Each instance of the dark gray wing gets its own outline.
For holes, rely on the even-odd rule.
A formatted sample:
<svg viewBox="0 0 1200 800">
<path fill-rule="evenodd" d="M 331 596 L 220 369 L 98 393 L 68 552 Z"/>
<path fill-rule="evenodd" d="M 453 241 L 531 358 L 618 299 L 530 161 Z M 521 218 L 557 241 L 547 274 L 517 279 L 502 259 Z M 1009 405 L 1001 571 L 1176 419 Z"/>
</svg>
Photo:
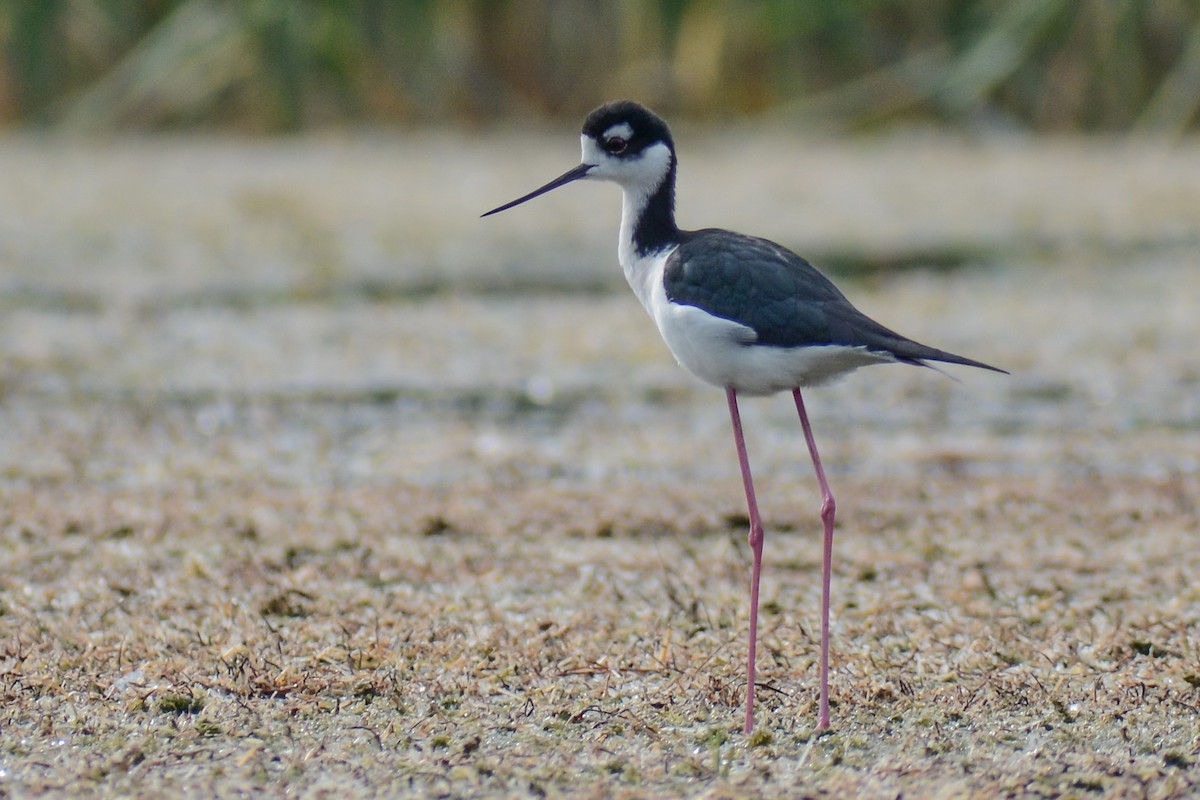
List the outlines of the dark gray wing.
<svg viewBox="0 0 1200 800">
<path fill-rule="evenodd" d="M 870 351 L 889 354 L 901 361 L 918 364 L 925 359 L 1003 371 L 989 365 L 919 344 L 883 326 L 858 311 L 833 283 L 803 258 L 774 242 L 718 229 L 707 229 L 688 233 L 666 262 L 664 277 L 666 296 L 673 302 L 697 307 L 715 316 L 744 324 L 757 334 L 753 346 L 795 347 L 833 345 L 864 347 Z"/>
</svg>

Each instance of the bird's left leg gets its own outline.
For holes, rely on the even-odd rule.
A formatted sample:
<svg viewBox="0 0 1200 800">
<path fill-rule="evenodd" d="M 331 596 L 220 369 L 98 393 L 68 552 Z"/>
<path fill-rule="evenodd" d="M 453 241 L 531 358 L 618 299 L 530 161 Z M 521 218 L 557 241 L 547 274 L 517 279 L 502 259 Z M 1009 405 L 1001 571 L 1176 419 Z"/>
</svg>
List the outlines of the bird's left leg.
<svg viewBox="0 0 1200 800">
<path fill-rule="evenodd" d="M 760 580 L 764 537 L 762 525 L 758 510 L 737 402 L 735 389 L 727 387 L 726 392 L 739 462 L 746 496 L 750 526 L 748 539 L 753 559 L 751 580 L 750 623 L 747 674 L 745 733 L 750 735 L 754 722 L 754 702 L 756 671 L 756 654 Z"/>
<path fill-rule="evenodd" d="M 825 475 L 808 418 L 800 389 L 795 387 L 793 394 L 822 495 L 821 517 L 824 527 L 822 571 L 820 671 L 820 693 L 817 732 L 830 727 L 829 691 L 830 592 L 833 539 L 836 504 Z"/>
</svg>

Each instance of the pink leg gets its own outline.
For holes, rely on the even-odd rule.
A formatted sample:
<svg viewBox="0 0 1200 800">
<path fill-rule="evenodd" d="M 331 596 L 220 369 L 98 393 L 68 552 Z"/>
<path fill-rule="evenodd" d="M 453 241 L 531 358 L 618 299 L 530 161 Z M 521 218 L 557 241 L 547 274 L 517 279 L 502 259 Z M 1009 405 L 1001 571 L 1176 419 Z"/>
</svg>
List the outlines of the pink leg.
<svg viewBox="0 0 1200 800">
<path fill-rule="evenodd" d="M 732 387 L 727 387 L 727 397 L 738 457 L 746 495 L 750 526 L 748 540 L 753 556 L 751 583 L 749 646 L 748 653 L 745 734 L 751 734 L 754 722 L 754 702 L 756 671 L 756 653 L 760 579 L 763 548 L 763 528 L 759 514 L 742 429 L 735 391 Z"/>
<path fill-rule="evenodd" d="M 818 722 L 815 730 L 820 731 L 830 728 L 829 693 L 829 660 L 830 594 L 833 539 L 836 504 L 827 482 L 809 422 L 800 389 L 796 388 L 793 393 L 806 441 L 813 463 L 822 494 L 821 516 L 824 526 L 822 574 L 820 673 L 820 693 Z"/>
</svg>

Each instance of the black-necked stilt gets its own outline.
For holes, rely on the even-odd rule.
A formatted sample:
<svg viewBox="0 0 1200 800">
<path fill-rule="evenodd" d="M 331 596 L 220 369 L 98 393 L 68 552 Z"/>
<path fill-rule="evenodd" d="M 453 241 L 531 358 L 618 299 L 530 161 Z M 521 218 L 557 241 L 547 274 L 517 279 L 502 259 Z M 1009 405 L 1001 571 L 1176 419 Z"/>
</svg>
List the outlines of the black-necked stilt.
<svg viewBox="0 0 1200 800">
<path fill-rule="evenodd" d="M 1005 372 L 989 365 L 920 344 L 892 331 L 859 312 L 827 278 L 804 259 L 774 242 L 719 229 L 683 231 L 675 223 L 674 202 L 677 162 L 672 136 L 664 121 L 636 102 L 620 101 L 604 105 L 589 114 L 582 128 L 582 163 L 546 185 L 483 216 L 503 211 L 577 179 L 613 181 L 624 190 L 618 254 L 625 276 L 678 362 L 701 380 L 725 388 L 750 519 L 749 543 L 753 552 L 745 732 L 753 728 L 757 625 L 763 534 L 737 405 L 737 394 L 756 396 L 791 390 L 822 494 L 823 545 L 819 712 L 817 730 L 829 728 L 829 631 L 831 566 L 835 508 L 803 402 L 801 387 L 818 385 L 865 365 L 897 362 L 921 366 L 932 360 Z"/>
</svg>

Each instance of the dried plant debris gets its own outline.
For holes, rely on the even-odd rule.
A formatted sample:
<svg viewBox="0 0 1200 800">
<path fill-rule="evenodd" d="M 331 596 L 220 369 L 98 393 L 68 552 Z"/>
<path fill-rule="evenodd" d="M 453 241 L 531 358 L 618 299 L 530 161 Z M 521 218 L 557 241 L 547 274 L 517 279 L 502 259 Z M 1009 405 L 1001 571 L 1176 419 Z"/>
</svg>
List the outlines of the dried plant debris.
<svg viewBox="0 0 1200 800">
<path fill-rule="evenodd" d="M 2 145 L 0 323 L 0 797 L 929 797 L 1188 797 L 1200 794 L 1200 552 L 1198 534 L 1200 277 L 1192 252 L 1142 246 L 1194 236 L 1197 148 L 1182 143 L 1170 158 L 1112 143 L 974 143 L 917 136 L 798 151 L 793 140 L 714 150 L 765 164 L 698 159 L 694 213 L 793 243 L 818 234 L 874 252 L 1002 243 L 1004 252 L 1056 254 L 1054 258 L 844 282 L 856 304 L 902 332 L 1011 368 L 1012 378 L 947 380 L 928 371 L 878 367 L 811 395 L 839 512 L 833 586 L 833 731 L 815 736 L 820 504 L 793 409 L 785 402 L 748 402 L 744 412 L 767 530 L 756 731 L 740 733 L 749 556 L 741 491 L 723 400 L 673 366 L 641 310 L 613 270 L 608 226 L 586 234 L 597 199 L 516 223 L 503 242 L 467 229 L 470 188 L 485 173 L 497 195 L 562 156 L 533 147 L 497 166 L 497 142 L 454 140 L 446 160 L 402 143 L 91 143 Z M 267 185 L 291 219 L 243 213 L 245 196 Z M 531 289 L 544 275 L 569 273 L 600 287 L 585 294 Z M 452 172 L 408 190 L 433 162 Z M 414 295 L 399 289 L 433 276 L 438 288 Z M 769 208 L 728 203 L 732 196 L 768 199 Z"/>
<path fill-rule="evenodd" d="M 506 796 L 515 793 L 653 795 L 697 791 L 788 795 L 798 785 L 833 794 L 1126 794 L 1144 786 L 1160 797 L 1195 789 L 1195 720 L 1200 706 L 1194 633 L 1200 617 L 1193 518 L 1173 511 L 1179 491 L 1197 492 L 1198 483 L 1104 480 L 1077 484 L 943 479 L 930 499 L 915 502 L 916 485 L 842 481 L 843 494 L 859 498 L 843 518 L 835 597 L 834 731 L 813 737 L 815 565 L 777 566 L 766 577 L 760 725 L 749 738 L 738 732 L 746 554 L 722 529 L 555 541 L 603 498 L 582 498 L 576 514 L 553 521 L 529 506 L 536 498 L 494 496 L 494 511 L 548 521 L 545 531 L 429 538 L 424 515 L 455 503 L 448 493 L 414 513 L 408 531 L 390 524 L 397 497 L 390 487 L 326 495 L 314 512 L 314 488 L 261 496 L 238 489 L 192 492 L 112 490 L 74 484 L 6 489 L 3 670 L 6 781 L 29 792 L 183 794 L 201 775 L 217 794 L 337 786 L 360 796 L 410 792 Z M 233 525 L 210 527 L 196 521 L 251 514 L 263 505 L 305 524 L 249 544 Z M 115 541 L 101 533 L 79 548 L 63 514 L 103 517 L 106 512 L 126 519 L 134 533 Z M 815 552 L 815 535 L 772 530 L 772 551 L 797 557 Z M 320 542 L 345 513 L 363 521 L 356 548 Z M 154 510 L 168 533 L 152 539 L 141 520 Z M 1006 510 L 1037 508 L 1035 525 Z M 700 504 L 715 487 L 698 487 L 693 501 Z M 288 560 L 299 539 L 307 556 Z"/>
</svg>

